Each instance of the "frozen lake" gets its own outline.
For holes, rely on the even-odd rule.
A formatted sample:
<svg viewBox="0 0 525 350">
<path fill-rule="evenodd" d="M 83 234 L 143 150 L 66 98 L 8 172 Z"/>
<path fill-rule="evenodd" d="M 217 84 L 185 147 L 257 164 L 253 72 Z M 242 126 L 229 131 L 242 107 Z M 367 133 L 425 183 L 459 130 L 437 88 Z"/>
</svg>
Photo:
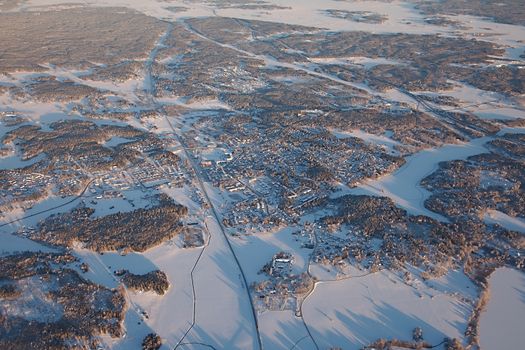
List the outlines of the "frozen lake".
<svg viewBox="0 0 525 350">
<path fill-rule="evenodd" d="M 406 162 L 400 169 L 393 173 L 377 180 L 369 181 L 350 191 L 351 194 L 361 195 L 361 194 L 390 197 L 397 205 L 415 215 L 425 215 L 441 221 L 448 221 L 443 216 L 431 211 L 424 207 L 424 203 L 431 193 L 420 186 L 420 182 L 436 170 L 437 170 L 440 162 L 463 159 L 482 153 L 488 152 L 484 145 L 493 138 L 489 137 L 483 137 L 472 140 L 471 142 L 451 145 L 446 145 L 442 147 L 434 149 L 424 150 L 406 158 Z"/>
</svg>

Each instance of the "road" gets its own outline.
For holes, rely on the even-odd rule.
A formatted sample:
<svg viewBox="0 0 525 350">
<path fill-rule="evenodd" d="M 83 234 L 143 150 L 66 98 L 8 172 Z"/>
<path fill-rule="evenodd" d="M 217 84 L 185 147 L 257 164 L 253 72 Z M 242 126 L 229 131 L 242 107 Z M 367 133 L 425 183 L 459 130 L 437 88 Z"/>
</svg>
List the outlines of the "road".
<svg viewBox="0 0 525 350">
<path fill-rule="evenodd" d="M 70 200 L 66 202 L 56 206 L 28 215 L 0 224 L 0 228 L 10 225 L 14 223 L 22 221 L 28 218 L 30 218 L 39 215 L 58 209 L 74 202 L 83 197 L 85 193 L 89 187 L 93 182 L 96 179 L 91 179 L 93 180 L 90 180 L 79 194 Z"/>
<path fill-rule="evenodd" d="M 175 348 L 191 343 L 186 342 L 186 337 L 190 335 L 198 324 L 201 328 L 206 321 L 197 318 L 197 295 L 202 294 L 196 287 L 199 283 L 198 279 L 201 274 L 206 274 L 206 269 L 210 268 L 209 264 L 217 264 L 217 261 L 209 261 L 215 251 L 223 252 L 222 248 L 226 247 L 228 254 L 232 257 L 239 272 L 252 314 L 253 325 L 257 335 L 258 348 L 262 350 L 262 345 L 256 312 L 253 305 L 246 276 L 221 221 L 221 217 L 215 207 L 202 177 L 202 170 L 193 157 L 189 149 L 184 144 L 167 116 L 166 120 L 182 147 L 194 171 L 199 188 L 209 208 L 211 216 L 205 219 L 209 227 L 211 241 L 215 233 L 220 233 L 221 239 L 213 239 L 210 247 L 202 250 L 191 272 L 192 283 L 194 298 L 194 315 L 192 324 Z M 220 42 L 208 37 L 194 29 L 186 21 L 185 25 L 188 31 L 205 40 L 212 42 L 218 46 L 234 50 L 247 57 L 262 60 L 268 64 L 298 70 L 313 76 L 333 81 L 367 93 L 375 95 L 376 92 L 365 86 L 347 81 L 331 75 L 320 72 L 304 65 L 282 62 L 246 51 L 232 45 Z M 420 104 L 426 112 L 440 120 L 446 128 L 459 132 L 454 126 L 455 120 L 451 115 L 433 106 L 412 93 L 401 88 L 394 87 L 401 93 L 409 97 Z M 145 89 L 152 106 L 160 110 L 163 107 L 155 102 L 155 90 L 153 77 L 149 75 Z M 294 347 L 301 341 L 309 337 L 318 349 L 318 346 L 303 318 L 302 304 L 307 297 L 315 291 L 315 283 L 311 291 L 299 304 L 297 316 L 302 318 L 308 335 L 298 340 Z M 148 61 L 149 67 L 155 60 L 156 50 L 153 50 Z M 211 316 L 208 311 L 207 317 Z"/>
<path fill-rule="evenodd" d="M 233 248 L 222 223 L 219 215 L 210 197 L 202 178 L 202 171 L 196 163 L 188 149 L 182 141 L 179 136 L 168 117 L 166 115 L 166 119 L 175 135 L 177 135 L 177 140 L 182 146 L 185 154 L 195 174 L 199 188 L 204 197 L 205 201 L 209 207 L 211 212 L 215 229 L 219 231 L 221 235 L 223 244 L 226 244 L 228 252 L 233 258 L 241 276 L 243 288 L 247 297 L 252 316 L 253 324 L 257 337 L 257 345 L 259 349 L 262 349 L 262 342 L 259 329 L 256 310 L 253 305 L 246 276 L 238 258 Z M 210 237 L 212 237 L 214 229 L 209 229 Z"/>
<path fill-rule="evenodd" d="M 169 118 L 165 115 L 166 120 L 183 150 L 195 174 L 198 186 L 209 208 L 211 215 L 203 219 L 209 233 L 208 242 L 199 255 L 190 273 L 192 284 L 193 312 L 192 323 L 174 348 L 178 348 L 193 344 L 213 348 L 256 348 L 262 350 L 262 344 L 256 312 L 252 302 L 247 279 L 237 256 L 230 242 L 219 215 L 211 199 L 201 176 L 201 170 L 192 157 L 189 150 L 184 144 Z M 169 24 L 165 33 L 159 40 L 145 63 L 144 103 L 161 112 L 163 106 L 155 99 L 155 82 L 152 73 L 152 66 L 159 50 L 173 28 L 173 24 Z M 247 308 L 251 311 L 249 317 L 242 317 Z M 244 290 L 245 298 L 240 298 L 240 289 Z M 238 270 L 238 275 L 233 270 Z"/>
</svg>

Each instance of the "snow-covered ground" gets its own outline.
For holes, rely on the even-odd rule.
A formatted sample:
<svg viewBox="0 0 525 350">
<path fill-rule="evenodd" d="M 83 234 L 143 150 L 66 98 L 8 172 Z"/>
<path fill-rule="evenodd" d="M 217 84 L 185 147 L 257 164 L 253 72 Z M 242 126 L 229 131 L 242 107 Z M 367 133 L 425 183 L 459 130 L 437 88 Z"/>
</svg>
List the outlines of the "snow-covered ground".
<svg viewBox="0 0 525 350">
<path fill-rule="evenodd" d="M 471 311 L 471 306 L 451 296 L 439 293 L 429 288 L 415 288 L 404 284 L 400 278 L 388 272 L 379 272 L 368 276 L 317 284 L 314 293 L 303 303 L 303 315 L 321 349 L 337 346 L 350 350 L 358 349 L 380 338 L 393 338 L 410 340 L 415 327 L 422 327 L 425 340 L 435 345 L 441 342 L 444 337 L 455 337 L 461 339 Z"/>
<path fill-rule="evenodd" d="M 327 64 L 350 65 L 358 65 L 362 66 L 366 69 L 372 68 L 378 65 L 398 65 L 403 64 L 402 62 L 383 58 L 372 58 L 368 57 L 352 56 L 354 57 L 336 58 L 312 58 L 311 61 L 315 63 Z"/>
<path fill-rule="evenodd" d="M 216 348 L 229 349 L 237 348 L 246 349 L 257 348 L 257 338 L 254 329 L 250 303 L 238 269 L 223 237 L 218 224 L 212 217 L 206 216 L 205 221 L 211 236 L 210 241 L 195 271 L 196 296 L 197 300 L 196 309 L 197 324 L 187 336 L 185 342 L 199 342 L 207 344 L 213 344 Z"/>
<path fill-rule="evenodd" d="M 0 305 L 0 311 L 3 315 L 8 314 L 16 317 L 20 317 L 30 321 L 45 322 L 56 322 L 61 318 L 64 312 L 63 305 L 54 300 L 49 294 L 53 288 L 53 283 L 49 284 L 42 283 L 40 276 L 33 276 L 16 281 L 16 285 L 21 293 L 20 297 L 14 300 L 7 299 L 3 299 Z"/>
<path fill-rule="evenodd" d="M 259 326 L 262 336 L 262 342 L 265 349 L 287 349 L 308 350 L 312 350 L 316 349 L 303 324 L 300 318 L 296 317 L 293 312 L 289 310 L 283 311 L 266 311 L 258 316 L 259 318 Z"/>
<path fill-rule="evenodd" d="M 131 139 L 124 138 L 116 136 L 113 137 L 105 142 L 104 145 L 106 147 L 115 147 L 123 143 L 126 143 L 132 141 Z"/>
<path fill-rule="evenodd" d="M 76 248 L 71 252 L 82 262 L 88 263 L 89 271 L 85 273 L 79 272 L 83 277 L 95 283 L 100 284 L 108 288 L 115 288 L 119 286 L 120 282 L 114 274 L 115 270 L 126 269 L 135 274 L 143 274 L 156 269 L 155 265 L 146 259 L 143 255 L 134 253 L 123 256 L 116 253 L 107 253 L 101 254 L 82 248 Z M 118 339 L 112 338 L 108 336 L 102 336 L 101 339 L 105 346 L 112 349 L 123 349 L 136 348 L 140 346 L 142 340 L 148 334 L 153 331 L 145 321 L 143 314 L 146 309 L 142 308 L 135 300 L 135 293 L 127 292 L 126 290 L 125 296 L 130 305 L 126 314 L 124 324 L 125 332 L 126 336 Z M 159 297 L 151 293 L 145 293 L 151 298 Z"/>
<path fill-rule="evenodd" d="M 465 104 L 467 109 L 470 107 L 467 106 L 472 106 L 471 108 L 476 109 L 483 104 L 493 103 L 499 101 L 503 99 L 502 95 L 495 92 L 481 90 L 471 85 L 464 83 L 456 81 L 448 80 L 447 83 L 451 84 L 452 88 L 448 90 L 436 92 L 421 92 L 424 94 L 431 96 L 435 96 L 444 95 L 453 97 L 457 99 Z"/>
<path fill-rule="evenodd" d="M 127 336 L 120 340 L 104 338 L 104 342 L 114 349 L 137 348 L 145 335 L 153 331 L 162 337 L 165 349 L 173 349 L 192 325 L 195 307 L 195 324 L 187 334 L 183 343 L 201 343 L 227 349 L 256 349 L 257 345 L 250 305 L 240 273 L 216 219 L 199 211 L 189 187 L 171 188 L 163 185 L 160 189 L 187 207 L 192 215 L 199 215 L 209 229 L 210 241 L 206 247 L 181 249 L 174 240 L 141 254 L 96 253 L 78 248 L 72 252 L 91 266 L 84 277 L 112 288 L 120 284 L 112 272 L 120 268 L 143 274 L 158 268 L 166 273 L 172 285 L 165 295 L 126 292 L 131 304 L 125 322 Z M 439 279 L 407 286 L 393 273 L 383 272 L 363 277 L 357 269 L 352 279 L 320 282 L 304 304 L 304 317 L 321 349 L 332 345 L 354 350 L 380 337 L 410 339 L 412 329 L 417 326 L 423 328 L 425 339 L 435 345 L 446 336 L 462 338 L 472 307 L 457 296 L 476 298 L 477 290 L 461 271 L 452 271 Z M 482 32 L 485 40 L 508 46 L 507 56 L 514 59 L 524 51 L 525 28 L 494 23 L 484 19 L 468 16 L 447 16 L 469 25 L 469 29 L 425 25 L 423 15 L 406 2 L 311 0 L 268 0 L 269 4 L 280 5 L 280 9 L 251 10 L 234 8 L 220 9 L 205 2 L 138 0 L 90 0 L 88 5 L 127 7 L 158 18 L 171 20 L 213 15 L 289 23 L 331 30 L 360 30 L 378 33 L 402 33 L 460 35 L 471 38 Z M 435 170 L 441 161 L 460 159 L 487 151 L 483 144 L 491 139 L 487 137 L 465 143 L 422 151 L 407 158 L 407 163 L 395 173 L 363 184 L 349 193 L 388 196 L 412 214 L 424 214 L 446 222 L 444 217 L 425 208 L 423 204 L 429 193 L 419 186 L 420 181 Z M 504 333 L 523 324 L 525 312 L 523 308 L 524 276 L 515 270 L 501 269 L 491 279 L 493 298 L 481 322 L 482 346 L 491 349 L 493 340 L 510 339 L 518 348 L 523 342 L 522 332 Z M 230 239 L 249 283 L 259 281 L 264 277 L 257 272 L 279 251 L 293 252 L 294 256 L 293 273 L 306 271 L 309 250 L 303 249 L 290 233 L 294 228 L 288 227 L 277 232 Z M 257 316 L 263 345 L 267 349 L 315 349 L 301 319 L 289 311 L 265 311 Z M 380 58 L 356 57 L 312 60 L 312 64 L 300 65 L 250 53 L 226 44 L 219 44 L 265 62 L 268 67 L 289 68 L 416 107 L 417 102 L 395 89 L 379 94 L 366 85 L 349 82 L 315 70 L 318 64 L 358 64 L 368 69 L 380 64 L 404 64 Z M 492 119 L 525 118 L 524 110 L 498 102 L 502 96 L 457 83 L 455 89 L 442 93 L 456 97 L 481 118 Z M 17 110 L 47 130 L 50 122 L 63 119 L 82 118 L 60 104 L 15 100 L 0 95 L 0 110 Z M 32 226 L 51 213 L 67 211 L 77 205 L 76 201 L 56 210 L 34 216 L 0 230 L 0 256 L 21 250 L 48 251 L 52 249 L 8 233 L 23 225 Z M 48 74 L 114 93 L 134 102 L 145 81 L 140 79 L 120 83 L 80 79 L 83 72 L 73 72 L 49 66 Z M 354 11 L 374 11 L 389 18 L 382 24 L 360 23 L 328 16 L 325 9 L 350 9 Z M 178 97 L 158 99 L 156 103 L 185 107 L 200 115 L 213 109 L 229 110 L 230 106 L 218 100 L 188 101 Z M 373 135 L 360 130 L 347 133 L 333 132 L 338 137 L 357 137 L 372 144 L 383 146 L 393 154 L 398 143 L 386 135 Z M 95 216 L 133 209 L 128 199 L 97 199 Z M 24 213 L 16 210 L 1 219 L 6 222 L 69 202 L 72 198 L 51 197 Z M 499 212 L 489 212 L 485 218 L 487 222 L 496 222 L 505 227 L 525 232 L 524 220 L 509 217 Z M 20 4 L 22 10 L 38 10 L 40 6 L 85 4 L 86 0 L 31 0 Z M 157 132 L 169 133 L 173 131 L 165 118 L 144 118 L 143 122 L 157 127 Z M 0 169 L 29 165 L 13 155 L 0 159 Z M 207 185 L 210 197 L 218 209 L 228 198 Z M 333 279 L 333 273 L 316 266 L 311 270 L 322 279 Z M 3 83 L 16 85 L 30 76 L 23 72 Z M 113 138 L 104 144 L 113 147 L 129 140 L 122 138 Z M 501 321 L 501 311 L 509 308 L 511 317 Z M 143 125 L 133 118 L 128 124 L 143 129 Z M 283 81 L 298 82 L 304 78 L 282 77 Z M 183 6 L 186 10 L 169 10 L 170 6 Z M 193 268 L 195 291 L 189 275 Z M 140 315 L 144 310 L 150 316 L 147 320 Z M 209 159 L 219 159 L 219 154 L 210 154 Z M 202 348 L 206 345 L 194 345 L 182 347 Z M 7 130 L 0 125 L 0 136 Z"/>
<path fill-rule="evenodd" d="M 463 271 L 459 270 L 449 270 L 448 273 L 438 278 L 430 279 L 425 281 L 425 285 L 429 286 L 436 291 L 450 295 L 468 298 L 474 301 L 478 296 L 479 292 L 478 287 L 475 286 L 471 280 L 467 277 Z"/>
<path fill-rule="evenodd" d="M 162 186 L 160 189 L 162 192 L 167 194 L 171 197 L 175 199 L 179 204 L 183 205 L 188 208 L 190 213 L 197 211 L 200 206 L 191 199 L 190 187 L 186 186 L 182 188 L 170 188 L 166 186 Z"/>
<path fill-rule="evenodd" d="M 0 157 L 0 169 L 14 169 L 26 167 L 36 163 L 46 157 L 42 154 L 41 154 L 28 160 L 22 160 L 22 158 L 18 155 L 14 154 L 6 157 Z"/>
<path fill-rule="evenodd" d="M 502 120 L 525 119 L 525 110 L 503 106 L 498 106 L 486 105 L 482 107 L 471 110 L 475 115 L 483 119 Z"/>
<path fill-rule="evenodd" d="M 5 233 L 0 231 L 0 256 L 15 254 L 15 253 L 28 251 L 35 252 L 54 252 L 55 249 L 43 245 L 29 239 L 14 235 L 10 233 Z"/>
<path fill-rule="evenodd" d="M 150 199 L 151 197 L 151 193 L 143 191 L 139 189 L 132 189 L 120 191 L 122 197 L 110 198 L 97 198 L 103 196 L 101 195 L 84 201 L 85 205 L 94 209 L 93 217 L 98 217 L 117 213 L 118 212 L 129 212 L 141 208 L 147 207 L 151 205 Z"/>
<path fill-rule="evenodd" d="M 370 144 L 377 145 L 383 147 L 391 154 L 397 155 L 399 152 L 393 148 L 400 145 L 400 142 L 396 141 L 385 135 L 378 135 L 372 134 L 362 130 L 354 130 L 350 132 L 333 130 L 332 132 L 336 137 L 341 138 L 355 137 L 361 139 L 366 142 Z"/>
<path fill-rule="evenodd" d="M 301 247 L 301 242 L 295 239 L 291 232 L 299 230 L 293 227 L 287 227 L 274 233 L 264 233 L 253 235 L 248 235 L 232 240 L 234 248 L 245 271 L 249 283 L 254 282 L 258 282 L 268 277 L 259 273 L 265 264 L 271 261 L 274 254 L 281 252 L 288 252 L 294 254 L 294 261 L 292 265 L 292 273 L 298 274 L 306 271 L 308 258 L 308 254 L 312 251 Z"/>
<path fill-rule="evenodd" d="M 517 217 L 513 217 L 506 214 L 502 212 L 495 210 L 488 210 L 484 217 L 485 222 L 490 223 L 495 223 L 509 230 L 517 231 L 525 234 L 525 219 Z"/>
<path fill-rule="evenodd" d="M 489 280 L 490 296 L 490 300 L 485 311 L 482 314 L 479 322 L 480 340 L 480 345 L 482 349 L 521 349 L 525 343 L 525 334 L 523 327 L 525 323 L 525 274 L 517 270 L 509 268 L 500 268 L 495 271 Z"/>
<path fill-rule="evenodd" d="M 116 253 L 106 253 L 102 255 L 82 249 L 75 250 L 75 254 L 90 265 L 90 271 L 83 275 L 95 282 L 114 288 L 119 284 L 112 272 L 121 269 L 126 269 L 135 274 L 143 274 L 158 269 L 166 273 L 170 282 L 170 287 L 165 295 L 159 296 L 151 292 L 143 293 L 127 292 L 128 298 L 131 302 L 130 309 L 126 317 L 126 326 L 127 334 L 126 338 L 119 340 L 111 340 L 112 349 L 126 349 L 138 347 L 143 338 L 153 329 L 164 339 L 165 349 L 173 349 L 191 324 L 192 316 L 192 289 L 189 273 L 198 255 L 201 248 L 186 250 L 180 248 L 170 241 L 143 254 L 133 253 L 122 256 Z M 146 312 L 150 319 L 142 318 L 142 312 Z M 136 322 L 130 322 L 137 319 L 141 321 L 140 325 Z"/>
<path fill-rule="evenodd" d="M 440 162 L 454 160 L 464 159 L 474 155 L 484 153 L 489 151 L 483 146 L 486 142 L 490 141 L 491 137 L 482 137 L 469 142 L 453 145 L 446 145 L 442 147 L 434 149 L 424 150 L 406 158 L 406 163 L 398 170 L 392 174 L 383 177 L 377 180 L 367 181 L 349 192 L 353 194 L 363 194 L 389 197 L 398 205 L 414 215 L 425 215 L 443 221 L 447 221 L 444 217 L 424 207 L 424 201 L 430 196 L 430 192 L 420 186 L 420 181 L 436 170 Z"/>
<path fill-rule="evenodd" d="M 524 107 L 496 92 L 486 91 L 477 88 L 467 84 L 454 81 L 449 81 L 454 87 L 450 90 L 442 91 L 438 93 L 434 92 L 425 92 L 424 94 L 431 96 L 450 96 L 462 102 L 459 108 L 446 106 L 441 106 L 441 109 L 453 111 L 467 111 L 472 113 L 482 119 L 493 120 L 502 120 L 525 119 L 525 112 Z"/>
<path fill-rule="evenodd" d="M 229 110 L 230 108 L 226 103 L 213 99 L 208 99 L 204 100 L 194 101 L 187 102 L 187 99 L 179 97 L 161 97 L 157 99 L 157 102 L 168 105 L 177 105 L 191 109 L 204 110 L 210 109 L 208 110 Z"/>
<path fill-rule="evenodd" d="M 73 197 L 65 197 L 63 198 L 55 196 L 48 196 L 47 198 L 37 203 L 30 208 L 24 211 L 22 208 L 17 208 L 0 216 L 0 225 L 7 224 L 0 229 L 0 232 L 12 232 L 23 226 L 33 227 L 41 220 L 53 214 L 64 212 L 66 212 L 74 208 L 80 202 Z"/>
<path fill-rule="evenodd" d="M 50 123 L 64 119 L 73 119 L 72 117 L 64 113 L 64 108 L 61 104 L 52 102 L 46 103 L 42 102 L 17 100 L 10 98 L 6 95 L 0 95 L 0 111 L 15 111 L 29 118 L 33 122 L 43 127 Z"/>
</svg>

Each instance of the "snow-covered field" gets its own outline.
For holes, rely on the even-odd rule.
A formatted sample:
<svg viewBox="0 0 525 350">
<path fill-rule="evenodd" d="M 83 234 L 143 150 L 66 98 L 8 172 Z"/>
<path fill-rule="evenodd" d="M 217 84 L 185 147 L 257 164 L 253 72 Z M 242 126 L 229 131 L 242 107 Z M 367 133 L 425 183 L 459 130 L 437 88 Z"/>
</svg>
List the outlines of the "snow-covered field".
<svg viewBox="0 0 525 350">
<path fill-rule="evenodd" d="M 40 221 L 53 214 L 69 211 L 77 205 L 79 201 L 74 196 L 66 197 L 48 196 L 43 200 L 33 205 L 31 208 L 24 211 L 22 208 L 17 208 L 0 216 L 0 225 L 5 225 L 1 232 L 12 232 L 23 226 L 33 227 Z"/>
<path fill-rule="evenodd" d="M 316 347 L 308 335 L 304 326 L 300 318 L 296 317 L 293 312 L 289 310 L 283 311 L 267 311 L 259 315 L 259 325 L 262 336 L 262 342 L 265 349 L 287 349 L 312 350 Z"/>
<path fill-rule="evenodd" d="M 274 254 L 280 251 L 294 253 L 294 261 L 292 265 L 292 273 L 299 274 L 307 269 L 308 254 L 312 251 L 301 247 L 301 242 L 294 239 L 292 232 L 298 229 L 293 227 L 287 227 L 275 233 L 267 233 L 242 236 L 233 240 L 232 242 L 250 283 L 263 280 L 265 275 L 259 273 L 265 264 L 271 261 Z"/>
<path fill-rule="evenodd" d="M 375 58 L 363 57 L 353 56 L 355 57 L 339 58 L 312 58 L 311 61 L 315 63 L 328 64 L 351 65 L 358 65 L 362 66 L 366 69 L 372 68 L 378 65 L 394 65 L 403 64 L 402 62 L 383 58 Z"/>
<path fill-rule="evenodd" d="M 135 274 L 143 274 L 158 269 L 164 271 L 167 275 L 171 285 L 166 294 L 162 297 L 150 292 L 144 293 L 128 292 L 128 299 L 132 302 L 127 318 L 137 319 L 142 323 L 130 322 L 126 324 L 127 337 L 118 341 L 108 339 L 114 349 L 127 349 L 137 347 L 145 336 L 153 329 L 163 338 L 167 349 L 173 348 L 182 337 L 191 324 L 193 308 L 192 289 L 189 273 L 199 253 L 199 249 L 189 250 L 183 250 L 179 248 L 172 242 L 167 242 L 161 246 L 153 249 L 143 254 L 134 253 L 123 256 L 116 253 L 106 253 L 102 255 L 84 250 L 76 250 L 74 254 L 80 257 L 90 265 L 90 271 L 83 276 L 111 288 L 118 286 L 118 281 L 112 273 L 116 270 L 126 269 Z M 143 311 L 149 315 L 150 319 L 145 319 L 141 316 Z"/>
<path fill-rule="evenodd" d="M 21 168 L 32 165 L 33 164 L 43 159 L 44 157 L 42 154 L 33 158 L 29 160 L 22 160 L 22 158 L 18 155 L 14 154 L 6 157 L 0 157 L 0 169 L 12 169 Z"/>
<path fill-rule="evenodd" d="M 209 344 L 218 349 L 257 349 L 257 339 L 249 299 L 240 272 L 217 220 L 191 199 L 194 194 L 188 186 L 177 188 L 163 186 L 159 189 L 188 208 L 190 213 L 205 223 L 209 242 L 203 247 L 182 249 L 174 239 L 142 254 L 96 253 L 79 248 L 73 249 L 73 254 L 89 264 L 90 270 L 84 277 L 113 289 L 120 284 L 113 272 L 121 268 L 139 274 L 159 269 L 167 273 L 171 286 L 165 295 L 126 292 L 130 306 L 125 323 L 127 336 L 119 340 L 103 338 L 105 344 L 112 349 L 138 348 L 145 335 L 153 331 L 162 336 L 165 350 L 184 344 L 183 348 L 204 348 Z M 410 339 L 413 327 L 422 327 L 426 341 L 437 345 L 446 336 L 462 339 L 472 307 L 459 296 L 475 300 L 478 291 L 461 271 L 453 271 L 439 279 L 407 286 L 397 275 L 386 271 L 364 276 L 358 270 L 352 278 L 335 281 L 332 274 L 315 265 L 312 270 L 321 280 L 303 304 L 303 317 L 320 349 L 339 345 L 345 349 L 358 349 L 380 337 Z M 468 30 L 424 24 L 424 16 L 406 2 L 311 0 L 268 0 L 283 8 L 263 9 L 216 8 L 207 1 L 89 0 L 88 5 L 127 7 L 158 18 L 171 20 L 205 16 L 220 16 L 288 23 L 331 30 L 360 30 L 377 33 L 398 33 L 460 35 L 470 38 L 486 33 L 485 40 L 508 46 L 506 57 L 514 59 L 524 50 L 525 27 L 506 25 L 471 16 L 446 16 L 468 24 Z M 459 159 L 486 152 L 485 144 L 492 137 L 483 137 L 469 142 L 423 150 L 407 158 L 406 164 L 394 173 L 363 184 L 345 193 L 387 196 L 410 213 L 426 215 L 444 221 L 448 219 L 425 208 L 423 203 L 431 194 L 419 185 L 421 180 L 436 170 L 440 162 Z M 487 349 L 496 349 L 503 340 L 509 348 L 521 348 L 525 340 L 521 328 L 525 321 L 524 301 L 525 279 L 522 273 L 509 269 L 499 269 L 491 279 L 492 298 L 481 320 L 481 346 Z M 293 252 L 294 256 L 293 273 L 307 271 L 309 252 L 291 234 L 295 227 L 287 227 L 276 232 L 229 238 L 249 284 L 264 278 L 258 273 L 277 251 Z M 0 218 L 0 224 L 27 217 L 0 230 L 0 256 L 20 251 L 53 251 L 53 249 L 8 233 L 24 225 L 32 226 L 50 214 L 69 210 L 79 203 L 72 198 L 49 197 L 25 212 L 16 210 Z M 417 101 L 395 89 L 380 94 L 363 83 L 354 83 L 317 71 L 316 65 L 333 63 L 362 66 L 368 69 L 380 64 L 405 64 L 381 58 L 357 57 L 312 60 L 310 65 L 281 62 L 273 58 L 247 52 L 229 45 L 216 43 L 264 62 L 267 67 L 287 68 L 325 79 L 395 101 L 417 106 Z M 264 311 L 257 315 L 262 343 L 265 349 L 316 349 L 301 318 L 288 311 Z M 454 89 L 440 93 L 458 98 L 467 109 L 483 119 L 510 119 L 525 118 L 525 112 L 516 105 L 508 105 L 499 95 L 454 82 Z M 47 130 L 50 123 L 66 118 L 82 118 L 61 104 L 17 100 L 0 94 L 0 111 L 16 110 Z M 130 101 L 138 101 L 137 93 L 145 82 L 141 79 L 118 83 L 80 79 L 81 73 L 50 67 L 44 73 L 114 93 Z M 218 100 L 189 101 L 176 96 L 157 99 L 156 104 L 186 108 L 197 114 L 210 109 L 231 110 L 230 106 Z M 88 205 L 96 208 L 95 216 L 133 210 L 130 200 L 140 201 L 141 193 L 128 191 L 124 198 L 102 199 Z M 349 9 L 353 11 L 371 11 L 389 17 L 383 24 L 371 24 L 330 17 L 324 9 Z M 398 154 L 394 147 L 400 144 L 386 135 L 374 135 L 361 130 L 348 132 L 332 131 L 338 137 L 357 137 L 368 143 L 384 147 L 390 154 Z M 497 223 L 509 229 L 525 233 L 525 221 L 491 210 L 485 217 L 486 222 Z M 86 0 L 31 0 L 21 3 L 20 10 L 38 11 L 40 6 L 55 5 L 59 8 L 86 4 Z M 0 159 L 0 170 L 33 164 L 39 157 L 25 163 L 15 153 Z M 174 132 L 166 118 L 149 117 L 142 120 L 160 133 Z M 223 209 L 228 197 L 205 183 L 207 192 L 216 208 Z M 16 85 L 28 77 L 24 71 L 8 79 L 0 75 L 0 83 Z M 113 137 L 104 146 L 115 147 L 129 139 Z M 213 151 L 205 156 L 216 161 L 224 156 L 223 151 Z M 304 78 L 283 76 L 282 81 L 297 82 Z M 129 120 L 130 125 L 145 129 L 137 120 Z M 524 128 L 507 128 L 506 132 L 524 132 Z M 65 206 L 41 214 L 37 213 L 63 204 Z M 9 130 L 0 124 L 0 137 Z M 186 10 L 169 10 L 179 5 Z M 110 121 L 96 121 L 96 123 L 121 123 Z"/>
<path fill-rule="evenodd" d="M 525 219 L 517 217 L 512 217 L 502 212 L 495 210 L 488 210 L 484 217 L 485 222 L 490 223 L 495 223 L 509 230 L 517 231 L 525 234 Z"/>
<path fill-rule="evenodd" d="M 388 272 L 379 272 L 371 275 L 332 282 L 318 283 L 313 294 L 303 303 L 303 313 L 305 320 L 309 325 L 320 348 L 336 346 L 351 350 L 358 349 L 380 338 L 395 338 L 405 340 L 411 339 L 412 331 L 415 327 L 421 327 L 425 340 L 435 345 L 441 342 L 445 336 L 461 338 L 471 312 L 471 306 L 453 297 L 422 286 L 417 288 L 404 284 L 400 278 Z"/>
<path fill-rule="evenodd" d="M 385 135 L 379 135 L 371 134 L 362 130 L 354 130 L 350 132 L 345 132 L 334 130 L 332 132 L 336 137 L 341 138 L 355 137 L 361 139 L 367 143 L 380 146 L 384 148 L 391 154 L 399 155 L 399 152 L 393 148 L 401 144 L 396 141 Z"/>
<path fill-rule="evenodd" d="M 490 296 L 490 300 L 485 311 L 481 316 L 479 325 L 480 335 L 480 345 L 482 349 L 521 349 L 525 343 L 525 334 L 523 326 L 525 323 L 525 274 L 517 270 L 509 268 L 500 268 L 495 271 L 489 280 Z"/>
<path fill-rule="evenodd" d="M 210 242 L 195 271 L 196 296 L 197 300 L 196 310 L 197 324 L 187 336 L 185 341 L 212 344 L 217 348 L 244 348 L 249 349 L 257 347 L 257 338 L 254 332 L 254 327 L 250 306 L 246 291 L 241 278 L 240 272 L 227 248 L 225 239 L 222 235 L 218 223 L 211 217 L 206 217 L 205 221 L 211 236 Z"/>
<path fill-rule="evenodd" d="M 54 249 L 40 244 L 34 241 L 8 233 L 0 232 L 0 256 L 9 255 L 19 252 L 29 251 L 36 252 L 54 252 Z"/>
</svg>

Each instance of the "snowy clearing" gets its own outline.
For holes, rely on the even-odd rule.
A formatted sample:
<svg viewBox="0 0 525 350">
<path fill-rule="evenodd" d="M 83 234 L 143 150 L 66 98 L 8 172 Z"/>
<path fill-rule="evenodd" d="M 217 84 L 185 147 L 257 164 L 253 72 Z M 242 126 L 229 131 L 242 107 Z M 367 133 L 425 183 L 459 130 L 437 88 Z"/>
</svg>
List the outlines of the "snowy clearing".
<svg viewBox="0 0 525 350">
<path fill-rule="evenodd" d="M 429 289 L 418 290 L 405 284 L 396 276 L 387 272 L 381 272 L 363 277 L 317 284 L 314 292 L 303 305 L 304 318 L 313 330 L 313 335 L 321 348 L 337 346 L 351 350 L 358 349 L 380 338 L 393 338 L 409 340 L 415 327 L 422 327 L 425 340 L 433 344 L 439 344 L 445 336 L 462 339 L 471 309 L 469 305 L 447 295 L 439 294 Z"/>
<path fill-rule="evenodd" d="M 490 300 L 484 313 L 482 313 L 479 324 L 480 334 L 480 344 L 482 349 L 517 349 L 522 348 L 525 341 L 525 334 L 522 327 L 525 323 L 525 304 L 523 300 L 525 295 L 525 275 L 521 272 L 517 270 L 509 268 L 500 268 L 495 271 L 489 280 L 490 296 Z"/>
</svg>

